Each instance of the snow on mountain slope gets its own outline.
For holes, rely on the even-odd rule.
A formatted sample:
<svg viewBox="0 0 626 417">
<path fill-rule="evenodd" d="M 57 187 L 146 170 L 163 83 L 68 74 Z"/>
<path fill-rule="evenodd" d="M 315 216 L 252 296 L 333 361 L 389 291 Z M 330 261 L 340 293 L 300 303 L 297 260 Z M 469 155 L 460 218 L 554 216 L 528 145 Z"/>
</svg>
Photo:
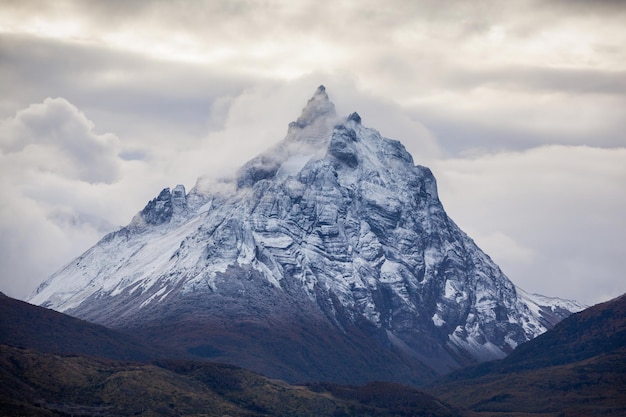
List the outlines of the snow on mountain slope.
<svg viewBox="0 0 626 417">
<path fill-rule="evenodd" d="M 245 164 L 235 178 L 224 180 L 218 185 L 201 179 L 187 195 L 181 185 L 161 191 L 126 227 L 110 235 L 45 281 L 28 301 L 119 328 L 149 327 L 156 338 L 155 322 L 212 323 L 203 337 L 220 346 L 225 359 L 246 365 L 245 352 L 229 358 L 225 334 L 233 335 L 236 320 L 292 319 L 302 312 L 304 319 L 323 323 L 348 338 L 365 331 L 376 345 L 400 355 L 399 362 L 416 361 L 442 373 L 463 364 L 503 357 L 518 345 L 538 335 L 572 312 L 584 308 L 576 303 L 529 294 L 517 288 L 446 214 L 438 197 L 435 178 L 429 169 L 416 164 L 400 142 L 384 138 L 375 130 L 363 126 L 357 112 L 340 119 L 321 85 L 296 121 L 291 123 L 284 141 Z M 186 341 L 190 348 L 201 342 L 196 335 Z M 261 370 L 271 373 L 285 364 Z"/>
</svg>

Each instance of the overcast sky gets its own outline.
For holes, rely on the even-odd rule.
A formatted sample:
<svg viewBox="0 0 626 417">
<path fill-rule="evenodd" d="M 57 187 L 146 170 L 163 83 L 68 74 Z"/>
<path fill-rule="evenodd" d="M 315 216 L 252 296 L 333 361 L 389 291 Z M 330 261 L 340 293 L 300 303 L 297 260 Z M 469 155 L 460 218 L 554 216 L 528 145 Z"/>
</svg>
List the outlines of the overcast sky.
<svg viewBox="0 0 626 417">
<path fill-rule="evenodd" d="M 0 1 L 0 242 L 0 291 L 24 299 L 42 280 L 97 242 L 104 234 L 124 224 L 163 188 L 183 184 L 190 190 L 200 175 L 223 176 L 285 136 L 288 123 L 296 118 L 319 84 L 324 84 L 340 115 L 358 111 L 365 125 L 403 142 L 418 164 L 430 166 L 438 181 L 440 197 L 450 217 L 498 263 L 510 279 L 525 290 L 592 304 L 626 293 L 626 3 L 620 0 L 406 1 L 351 0 L 98 1 Z"/>
</svg>

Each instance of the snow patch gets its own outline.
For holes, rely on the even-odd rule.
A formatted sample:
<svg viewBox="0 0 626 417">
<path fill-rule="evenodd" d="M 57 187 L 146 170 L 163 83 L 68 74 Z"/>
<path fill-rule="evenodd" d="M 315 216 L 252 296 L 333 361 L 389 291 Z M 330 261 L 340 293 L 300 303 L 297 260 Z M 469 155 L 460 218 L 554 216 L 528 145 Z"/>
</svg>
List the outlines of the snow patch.
<svg viewBox="0 0 626 417">
<path fill-rule="evenodd" d="M 446 325 L 446 321 L 441 318 L 438 313 L 435 313 L 431 318 L 435 326 L 440 327 L 442 327 L 445 323 Z"/>
<path fill-rule="evenodd" d="M 163 287 L 156 292 L 143 302 L 138 308 L 142 308 L 152 302 L 153 300 L 162 295 L 167 291 L 167 287 Z M 160 298 L 163 299 L 167 294 Z"/>
</svg>

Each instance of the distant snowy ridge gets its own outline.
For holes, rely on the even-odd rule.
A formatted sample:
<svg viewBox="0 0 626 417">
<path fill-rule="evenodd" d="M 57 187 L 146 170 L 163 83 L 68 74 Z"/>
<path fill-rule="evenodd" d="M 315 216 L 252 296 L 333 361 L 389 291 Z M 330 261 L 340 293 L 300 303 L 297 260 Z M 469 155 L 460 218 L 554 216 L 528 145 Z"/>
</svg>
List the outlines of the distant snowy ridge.
<svg viewBox="0 0 626 417">
<path fill-rule="evenodd" d="M 286 320 L 297 311 L 346 335 L 367 332 L 377 343 L 408 361 L 418 360 L 437 372 L 445 372 L 466 363 L 503 357 L 518 345 L 537 336 L 568 315 L 585 307 L 574 302 L 529 294 L 517 288 L 446 214 L 439 200 L 435 178 L 428 168 L 417 165 L 400 142 L 382 137 L 376 130 L 363 126 L 357 112 L 340 119 L 321 85 L 296 121 L 290 124 L 284 141 L 245 164 L 234 178 L 213 182 L 201 179 L 188 194 L 181 185 L 161 191 L 126 227 L 105 237 L 94 247 L 50 277 L 37 290 L 28 301 L 101 323 L 122 328 L 201 315 L 195 313 L 212 311 L 206 322 L 219 321 L 225 332 L 232 331 L 219 316 L 232 320 L 259 317 Z"/>
</svg>

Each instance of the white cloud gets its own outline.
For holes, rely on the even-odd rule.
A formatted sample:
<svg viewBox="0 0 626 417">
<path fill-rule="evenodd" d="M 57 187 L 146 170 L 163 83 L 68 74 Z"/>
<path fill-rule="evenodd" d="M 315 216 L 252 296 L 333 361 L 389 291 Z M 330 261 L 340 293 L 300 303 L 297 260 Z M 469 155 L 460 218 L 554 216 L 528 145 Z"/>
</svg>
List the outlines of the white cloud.
<svg viewBox="0 0 626 417">
<path fill-rule="evenodd" d="M 119 178 L 133 171 L 145 169 L 139 161 L 127 162 L 118 156 L 121 146 L 116 135 L 96 133 L 93 123 L 72 104 L 60 97 L 32 105 L 0 123 L 0 182 L 5 196 L 0 202 L 0 262 L 3 266 L 3 290 L 12 295 L 23 297 L 56 268 L 82 252 L 122 221 L 127 222 L 127 208 L 117 189 L 124 185 Z"/>
<path fill-rule="evenodd" d="M 171 169 L 188 184 L 197 177 L 203 175 L 217 177 L 230 174 L 250 159 L 284 138 L 287 132 L 288 123 L 297 119 L 302 109 L 318 85 L 325 83 L 331 100 L 335 103 L 338 116 L 345 117 L 357 110 L 362 117 L 364 125 L 378 129 L 383 135 L 402 140 L 408 150 L 420 158 L 418 162 L 433 159 L 441 153 L 435 137 L 425 126 L 409 117 L 393 102 L 374 95 L 358 91 L 353 82 L 345 77 L 331 77 L 322 73 L 316 73 L 293 81 L 281 82 L 270 80 L 245 90 L 240 95 L 224 96 L 217 100 L 217 110 L 210 121 L 211 130 L 202 140 L 194 141 L 193 146 L 178 151 L 175 155 L 164 155 L 170 164 L 179 166 Z"/>
<path fill-rule="evenodd" d="M 548 295 L 564 296 L 590 303 L 604 300 L 609 292 L 616 295 L 626 291 L 626 283 L 619 276 L 626 266 L 626 253 L 622 239 L 626 232 L 626 221 L 622 213 L 626 212 L 626 199 L 622 188 L 626 181 L 626 148 L 607 149 L 578 146 L 544 146 L 521 152 L 506 152 L 481 155 L 472 158 L 441 160 L 432 167 L 438 180 L 441 199 L 449 214 L 503 269 L 510 278 L 523 288 Z"/>
<path fill-rule="evenodd" d="M 65 177 L 93 183 L 103 182 L 108 183 L 112 182 L 119 176 L 119 163 L 117 154 L 119 150 L 119 140 L 112 134 L 97 135 L 93 130 L 93 124 L 74 106 L 62 98 L 47 98 L 43 103 L 31 105 L 28 109 L 19 111 L 16 116 L 3 122 L 0 129 L 0 147 L 9 165 L 13 160 L 16 165 L 25 164 L 31 168 L 44 172 L 50 172 Z"/>
</svg>

